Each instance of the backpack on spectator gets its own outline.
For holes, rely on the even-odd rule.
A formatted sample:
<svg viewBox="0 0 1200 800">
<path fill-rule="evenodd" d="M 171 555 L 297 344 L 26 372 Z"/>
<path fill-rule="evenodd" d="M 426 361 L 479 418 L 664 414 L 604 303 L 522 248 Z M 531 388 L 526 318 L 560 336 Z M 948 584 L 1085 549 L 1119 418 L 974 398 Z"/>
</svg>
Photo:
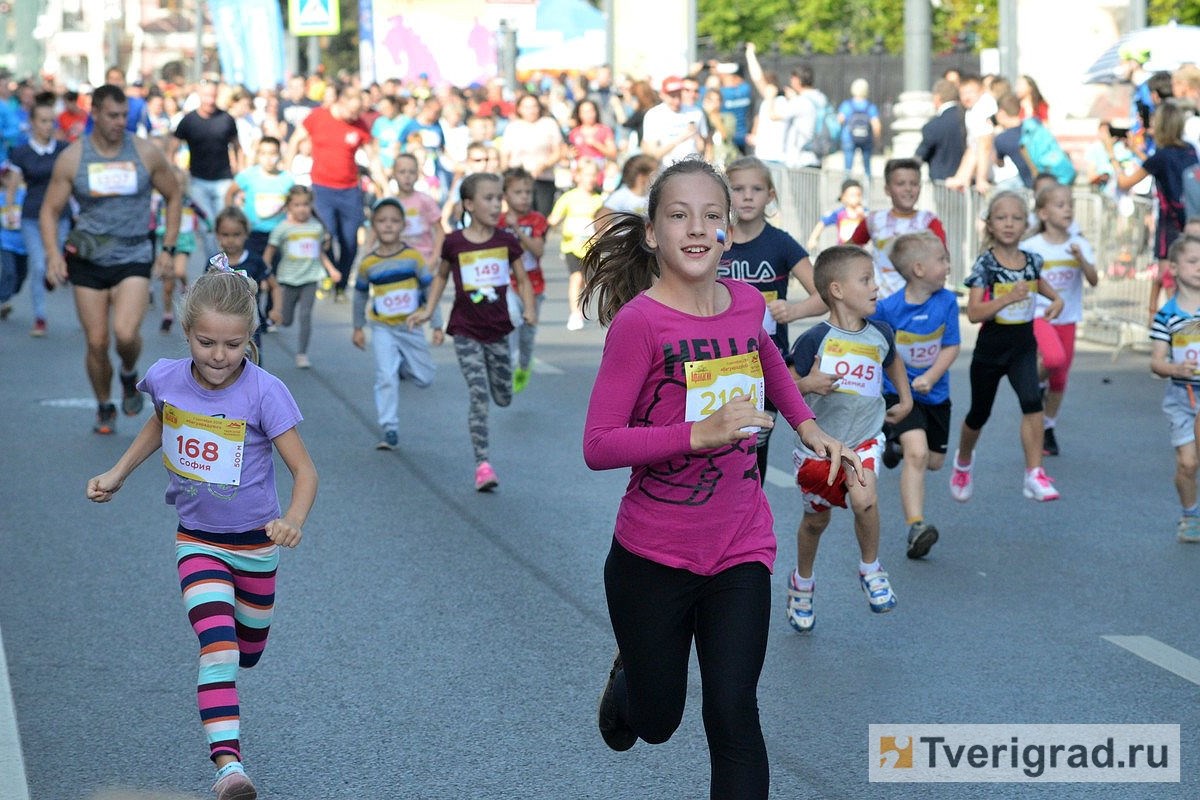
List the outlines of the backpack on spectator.
<svg viewBox="0 0 1200 800">
<path fill-rule="evenodd" d="M 1186 168 L 1183 173 L 1183 190 L 1182 195 L 1185 208 L 1185 220 L 1200 217 L 1200 163 Z"/>
<path fill-rule="evenodd" d="M 1028 119 L 1021 123 L 1020 144 L 1021 151 L 1034 175 L 1048 173 L 1054 176 L 1060 184 L 1070 186 L 1075 182 L 1076 171 L 1070 159 L 1049 130 L 1036 119 Z"/>
<path fill-rule="evenodd" d="M 819 159 L 823 159 L 838 149 L 840 136 L 840 127 L 833 109 L 825 96 L 816 92 L 818 99 L 810 97 L 809 102 L 813 105 L 815 122 L 813 136 L 804 149 L 812 153 Z"/>
<path fill-rule="evenodd" d="M 846 119 L 845 126 L 849 133 L 851 141 L 856 147 L 868 147 L 872 145 L 874 140 L 871 124 L 871 116 L 868 108 L 853 109 Z"/>
</svg>

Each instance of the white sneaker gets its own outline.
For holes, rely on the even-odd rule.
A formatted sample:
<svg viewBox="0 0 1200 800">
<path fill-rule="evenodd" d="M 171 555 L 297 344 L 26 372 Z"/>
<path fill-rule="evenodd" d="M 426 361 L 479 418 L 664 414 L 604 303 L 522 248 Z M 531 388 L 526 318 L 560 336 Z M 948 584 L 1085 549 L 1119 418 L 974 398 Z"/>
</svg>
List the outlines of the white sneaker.
<svg viewBox="0 0 1200 800">
<path fill-rule="evenodd" d="M 973 467 L 973 457 L 970 465 L 960 466 L 958 459 L 958 451 L 954 455 L 950 484 L 951 493 L 954 499 L 960 502 L 965 502 L 970 499 L 973 489 L 971 472 Z"/>
<path fill-rule="evenodd" d="M 568 331 L 574 331 L 583 330 L 585 322 L 582 314 L 578 312 L 570 315 L 566 327 Z"/>
<path fill-rule="evenodd" d="M 867 574 L 860 574 L 860 584 L 868 599 L 870 610 L 875 613 L 886 613 L 892 610 L 897 604 L 897 599 L 891 588 L 888 574 L 881 569 Z"/>
<path fill-rule="evenodd" d="M 792 628 L 798 632 L 803 633 L 810 633 L 815 623 L 813 598 L 815 589 L 811 588 L 806 590 L 798 589 L 795 584 L 796 573 L 794 569 L 788 580 L 787 599 L 787 615 L 788 621 Z"/>
<path fill-rule="evenodd" d="M 301 353 L 296 355 L 295 359 L 296 367 L 302 369 L 307 369 L 311 367 L 311 362 L 307 354 Z"/>
<path fill-rule="evenodd" d="M 1177 527 L 1177 540 L 1184 543 L 1200 543 L 1200 516 L 1182 516 L 1179 521 Z"/>
<path fill-rule="evenodd" d="M 1033 470 L 1026 472 L 1023 491 L 1025 497 L 1043 502 L 1059 499 L 1059 493 L 1041 467 L 1037 467 Z"/>
</svg>

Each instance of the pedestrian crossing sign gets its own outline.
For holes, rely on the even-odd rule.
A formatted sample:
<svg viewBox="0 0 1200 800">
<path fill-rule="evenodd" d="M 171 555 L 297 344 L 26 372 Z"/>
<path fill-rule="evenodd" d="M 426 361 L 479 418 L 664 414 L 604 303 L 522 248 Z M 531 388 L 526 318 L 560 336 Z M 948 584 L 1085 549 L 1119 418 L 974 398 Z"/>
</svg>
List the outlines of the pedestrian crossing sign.
<svg viewBox="0 0 1200 800">
<path fill-rule="evenodd" d="M 340 31 L 340 15 L 339 0 L 288 0 L 288 22 L 289 32 L 295 36 L 316 36 L 337 35 Z"/>
</svg>

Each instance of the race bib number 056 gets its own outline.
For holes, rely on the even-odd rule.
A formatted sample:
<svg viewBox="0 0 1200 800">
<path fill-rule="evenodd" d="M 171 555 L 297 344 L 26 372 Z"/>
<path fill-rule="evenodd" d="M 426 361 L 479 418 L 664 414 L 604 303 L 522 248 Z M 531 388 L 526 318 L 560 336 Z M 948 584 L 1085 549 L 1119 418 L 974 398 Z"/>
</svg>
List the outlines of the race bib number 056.
<svg viewBox="0 0 1200 800">
<path fill-rule="evenodd" d="M 162 445 L 165 466 L 171 471 L 187 479 L 221 485 L 239 485 L 244 453 L 246 421 L 213 417 L 185 411 L 164 402 L 162 417 L 163 424 Z"/>
</svg>

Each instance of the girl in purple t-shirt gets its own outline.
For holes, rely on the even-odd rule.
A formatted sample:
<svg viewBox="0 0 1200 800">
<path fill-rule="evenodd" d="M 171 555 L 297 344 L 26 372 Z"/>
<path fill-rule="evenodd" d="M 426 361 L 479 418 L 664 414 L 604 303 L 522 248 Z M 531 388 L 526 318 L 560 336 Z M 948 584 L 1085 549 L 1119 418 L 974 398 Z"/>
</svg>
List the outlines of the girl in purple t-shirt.
<svg viewBox="0 0 1200 800">
<path fill-rule="evenodd" d="M 499 483 L 495 472 L 488 460 L 488 424 L 489 394 L 498 407 L 507 407 L 512 401 L 512 367 L 507 336 L 513 329 L 506 298 L 511 276 L 515 277 L 524 310 L 523 315 L 526 325 L 536 326 L 537 316 L 532 287 L 521 261 L 522 248 L 514 234 L 497 228 L 501 217 L 503 193 L 501 177 L 490 173 L 477 173 L 466 176 L 461 185 L 461 202 L 471 221 L 468 227 L 448 233 L 442 248 L 442 260 L 428 292 L 426 306 L 408 317 L 410 330 L 432 318 L 452 272 L 454 283 L 454 300 L 446 332 L 454 338 L 455 352 L 469 392 L 469 429 L 475 456 L 475 490 L 482 492 L 492 491 Z"/>
<path fill-rule="evenodd" d="M 296 428 L 302 417 L 285 385 L 245 357 L 257 323 L 256 287 L 242 275 L 226 268 L 201 275 L 186 295 L 181 322 L 192 355 L 188 359 L 157 361 L 137 386 L 151 397 L 155 411 L 128 449 L 110 470 L 88 480 L 87 497 L 95 502 L 109 502 L 135 468 L 161 448 L 170 479 L 166 499 L 179 514 L 176 550 L 178 572 L 189 619 L 202 645 L 196 699 L 217 774 L 214 787 L 218 800 L 255 796 L 241 762 L 238 695 L 235 683 L 238 667 L 253 668 L 265 650 L 272 615 L 279 545 L 295 547 L 316 495 L 317 473 Z M 273 449 L 277 449 L 293 477 L 293 491 L 287 511 L 282 514 L 274 481 Z"/>
<path fill-rule="evenodd" d="M 712 758 L 711 797 L 767 798 L 769 785 L 767 757 L 758 717 L 756 690 L 765 654 L 770 606 L 770 574 L 776 550 L 772 516 L 759 482 L 755 446 L 757 430 L 774 424 L 763 405 L 767 395 L 806 444 L 831 458 L 831 483 L 843 462 L 861 475 L 861 463 L 848 448 L 820 430 L 763 326 L 766 309 L 762 293 L 739 281 L 717 279 L 718 262 L 730 246 L 730 189 L 710 164 L 687 158 L 667 168 L 649 191 L 648 216 L 616 214 L 584 258 L 583 308 L 594 297 L 600 322 L 610 325 L 589 406 L 583 444 L 585 460 L 591 469 L 633 468 L 617 517 L 613 542 L 605 566 L 605 588 L 618 651 L 601 697 L 598 723 L 605 742 L 614 750 L 627 750 L 640 738 L 654 744 L 668 740 L 681 720 L 686 694 L 689 653 L 694 638 L 702 672 L 706 727 Z"/>
</svg>

